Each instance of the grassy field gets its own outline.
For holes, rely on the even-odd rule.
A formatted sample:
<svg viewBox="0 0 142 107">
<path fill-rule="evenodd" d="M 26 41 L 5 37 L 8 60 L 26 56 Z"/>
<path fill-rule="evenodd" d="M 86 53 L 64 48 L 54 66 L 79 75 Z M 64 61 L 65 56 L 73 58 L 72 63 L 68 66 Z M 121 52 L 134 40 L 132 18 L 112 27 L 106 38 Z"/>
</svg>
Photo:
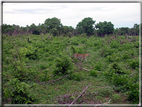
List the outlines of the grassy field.
<svg viewBox="0 0 142 107">
<path fill-rule="evenodd" d="M 107 103 L 111 98 L 110 104 L 139 104 L 139 37 L 135 36 L 131 38 L 125 39 L 125 36 L 112 36 L 107 35 L 103 38 L 99 37 L 79 37 L 82 35 L 75 36 L 71 38 L 65 37 L 49 37 L 46 35 L 32 35 L 26 36 L 18 35 L 15 37 L 11 37 L 3 34 L 3 45 L 2 49 L 3 53 L 3 75 L 3 103 L 6 104 L 69 104 L 73 102 L 80 94 L 85 88 L 89 84 L 90 84 L 87 90 L 82 95 L 74 104 L 90 104 Z M 75 53 L 80 53 L 82 54 L 89 53 L 91 57 L 87 57 L 87 61 L 83 60 L 83 62 L 79 59 L 71 57 Z M 65 75 L 67 77 L 62 79 Z M 29 41 L 26 40 L 29 38 Z"/>
</svg>

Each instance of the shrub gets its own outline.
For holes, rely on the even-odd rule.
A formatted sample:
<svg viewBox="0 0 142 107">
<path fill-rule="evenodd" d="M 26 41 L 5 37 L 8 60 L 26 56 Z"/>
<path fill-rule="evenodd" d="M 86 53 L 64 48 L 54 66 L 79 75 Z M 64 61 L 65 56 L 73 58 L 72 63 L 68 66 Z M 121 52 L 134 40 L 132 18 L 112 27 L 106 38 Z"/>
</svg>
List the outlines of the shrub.
<svg viewBox="0 0 142 107">
<path fill-rule="evenodd" d="M 101 71 L 102 69 L 102 62 L 98 62 L 95 66 L 95 70 Z"/>
<path fill-rule="evenodd" d="M 139 102 L 139 83 L 138 82 L 134 84 L 132 84 L 132 85 L 130 89 L 129 88 L 128 96 L 128 100 L 131 101 L 132 101 L 136 104 L 140 103 Z"/>
<path fill-rule="evenodd" d="M 118 61 L 121 60 L 121 57 L 115 54 L 111 54 L 113 55 L 110 55 L 106 57 L 107 61 L 112 62 Z"/>
<path fill-rule="evenodd" d="M 126 52 L 125 54 L 124 52 L 123 59 L 127 59 L 132 57 Z"/>
<path fill-rule="evenodd" d="M 139 41 L 138 41 L 133 45 L 137 48 L 139 48 Z"/>
<path fill-rule="evenodd" d="M 112 96 L 113 100 L 112 98 L 113 102 L 117 102 L 121 96 L 117 94 L 113 94 Z"/>
<path fill-rule="evenodd" d="M 134 59 L 134 60 L 129 61 L 129 65 L 134 69 L 138 68 L 139 66 L 139 60 L 138 59 Z"/>
<path fill-rule="evenodd" d="M 82 76 L 78 74 L 72 74 L 67 78 L 70 80 L 80 81 Z"/>
<path fill-rule="evenodd" d="M 112 80 L 113 75 L 116 76 L 116 75 L 119 76 L 123 74 L 125 74 L 125 73 L 122 69 L 118 64 L 118 63 L 115 62 L 113 63 L 109 66 L 107 71 L 104 72 L 104 75 L 108 78 L 106 79 Z M 114 79 L 115 79 L 115 78 L 114 77 Z"/>
<path fill-rule="evenodd" d="M 96 77 L 98 72 L 96 71 L 90 71 L 90 75 Z"/>
<path fill-rule="evenodd" d="M 40 69 L 43 70 L 41 69 L 46 69 L 46 65 L 44 64 L 40 64 Z"/>
<path fill-rule="evenodd" d="M 101 49 L 100 54 L 101 56 L 105 57 L 109 55 L 114 54 L 112 53 L 116 51 L 106 46 L 103 46 L 105 47 Z"/>
<path fill-rule="evenodd" d="M 111 48 L 118 48 L 120 44 L 115 40 L 112 40 L 110 44 Z"/>
<path fill-rule="evenodd" d="M 31 87 L 29 86 L 31 85 L 29 85 L 24 82 L 19 82 L 21 81 L 16 78 L 15 78 L 11 80 L 7 83 L 7 87 L 3 89 L 4 100 L 8 100 L 6 99 L 11 98 L 11 104 L 32 104 L 35 99 L 34 95 L 29 92 L 31 91 L 29 91 Z"/>
<path fill-rule="evenodd" d="M 127 83 L 128 76 L 127 75 L 123 75 L 113 74 L 112 77 L 112 81 L 111 79 L 112 83 L 116 86 L 119 86 L 123 85 Z"/>
<path fill-rule="evenodd" d="M 69 56 L 61 56 L 59 59 L 59 57 L 55 59 L 55 69 L 53 71 L 54 76 L 57 75 L 65 75 L 69 73 L 69 71 L 72 67 L 71 59 L 69 58 L 67 57 Z"/>
<path fill-rule="evenodd" d="M 43 72 L 45 73 L 40 73 L 39 76 L 41 83 L 43 81 L 47 81 L 51 80 L 51 74 L 50 76 L 48 72 Z M 45 69 L 45 71 L 46 71 L 46 70 Z"/>
</svg>

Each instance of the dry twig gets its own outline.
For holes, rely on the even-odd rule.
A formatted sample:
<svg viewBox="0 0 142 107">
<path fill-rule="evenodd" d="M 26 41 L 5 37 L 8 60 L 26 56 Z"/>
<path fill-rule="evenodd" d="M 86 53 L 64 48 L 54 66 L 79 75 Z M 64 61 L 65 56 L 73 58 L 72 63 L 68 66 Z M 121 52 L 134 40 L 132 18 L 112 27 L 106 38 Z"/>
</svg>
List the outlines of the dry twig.
<svg viewBox="0 0 142 107">
<path fill-rule="evenodd" d="M 80 98 L 85 91 L 86 91 L 90 84 L 91 84 L 93 83 L 89 83 L 87 87 L 86 85 L 86 87 L 78 97 L 69 105 L 69 107 Z"/>
</svg>

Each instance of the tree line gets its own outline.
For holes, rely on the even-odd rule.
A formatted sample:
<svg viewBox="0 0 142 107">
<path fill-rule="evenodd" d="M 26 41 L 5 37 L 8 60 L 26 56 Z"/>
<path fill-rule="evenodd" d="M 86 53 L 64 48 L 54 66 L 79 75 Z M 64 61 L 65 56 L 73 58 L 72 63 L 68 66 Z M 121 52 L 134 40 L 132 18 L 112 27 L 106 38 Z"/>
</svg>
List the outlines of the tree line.
<svg viewBox="0 0 142 107">
<path fill-rule="evenodd" d="M 25 27 L 21 27 L 18 25 L 12 24 L 14 25 L 3 24 L 2 27 L 2 33 L 4 34 L 8 34 L 9 36 L 13 35 L 22 34 L 28 35 L 29 34 L 33 34 L 37 35 L 49 33 L 53 35 L 54 36 L 68 36 L 70 37 L 79 34 L 90 36 L 93 35 L 104 37 L 102 36 L 111 34 L 120 35 L 139 35 L 139 30 L 140 24 L 134 24 L 134 26 L 132 28 L 124 27 L 114 29 L 114 25 L 110 22 L 104 21 L 105 22 L 100 22 L 96 24 L 95 25 L 96 20 L 95 22 L 91 17 L 87 17 L 80 21 L 76 26 L 76 28 L 74 28 L 71 26 L 64 26 L 61 22 L 61 20 L 55 17 L 51 18 L 49 18 L 45 20 L 43 24 L 40 24 L 36 26 L 34 23 L 29 26 L 28 25 Z"/>
</svg>

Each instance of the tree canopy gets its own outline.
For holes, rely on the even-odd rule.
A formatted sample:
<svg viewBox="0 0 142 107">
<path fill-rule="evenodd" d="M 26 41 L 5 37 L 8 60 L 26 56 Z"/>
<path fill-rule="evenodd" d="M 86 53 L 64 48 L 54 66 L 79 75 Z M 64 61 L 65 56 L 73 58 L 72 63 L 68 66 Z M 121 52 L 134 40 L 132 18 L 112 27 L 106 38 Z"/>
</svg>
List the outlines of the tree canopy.
<svg viewBox="0 0 142 107">
<path fill-rule="evenodd" d="M 105 22 L 99 22 L 98 25 L 97 23 L 95 27 L 97 30 L 98 35 L 103 36 L 106 34 L 108 35 L 113 33 L 114 29 L 114 25 L 110 22 L 103 21 Z"/>
<path fill-rule="evenodd" d="M 94 27 L 92 26 L 96 23 L 95 22 L 92 18 L 88 17 L 86 18 L 85 18 L 80 22 L 77 24 L 76 28 L 80 34 L 85 33 L 87 34 L 87 36 L 93 35 L 94 31 Z"/>
</svg>

